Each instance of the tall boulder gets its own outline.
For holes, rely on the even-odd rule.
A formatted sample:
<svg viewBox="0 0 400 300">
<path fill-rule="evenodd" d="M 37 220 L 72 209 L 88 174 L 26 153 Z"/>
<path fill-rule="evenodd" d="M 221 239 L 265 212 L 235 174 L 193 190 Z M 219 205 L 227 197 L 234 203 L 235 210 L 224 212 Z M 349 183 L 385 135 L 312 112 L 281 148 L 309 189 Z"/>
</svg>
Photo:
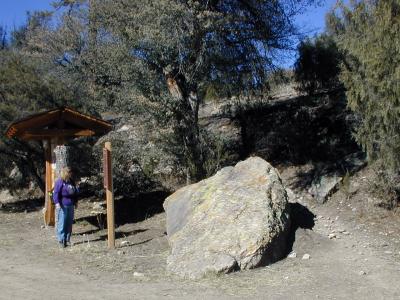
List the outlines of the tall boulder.
<svg viewBox="0 0 400 300">
<path fill-rule="evenodd" d="M 286 192 L 278 173 L 269 163 L 258 157 L 252 157 L 240 162 L 234 167 L 226 167 L 210 178 L 182 188 L 167 198 L 164 203 L 167 219 L 167 235 L 172 250 L 167 260 L 167 268 L 169 272 L 188 278 L 197 278 L 209 274 L 226 273 L 237 270 L 249 269 L 277 261 L 286 254 L 286 239 L 290 224 L 289 217 L 289 207 Z"/>
</svg>

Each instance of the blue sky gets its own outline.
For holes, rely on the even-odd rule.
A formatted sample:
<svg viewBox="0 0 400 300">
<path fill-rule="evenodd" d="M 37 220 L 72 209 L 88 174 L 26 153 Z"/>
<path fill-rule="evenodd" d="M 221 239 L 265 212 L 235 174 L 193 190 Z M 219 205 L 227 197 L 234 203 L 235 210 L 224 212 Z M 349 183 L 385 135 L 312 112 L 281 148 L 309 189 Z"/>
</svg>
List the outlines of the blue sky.
<svg viewBox="0 0 400 300">
<path fill-rule="evenodd" d="M 0 25 L 7 28 L 9 30 L 19 26 L 25 21 L 27 11 L 51 9 L 51 2 L 54 0 L 0 0 Z M 308 33 L 308 35 L 312 36 L 319 32 L 323 31 L 325 24 L 325 14 L 333 7 L 337 0 L 320 0 L 321 5 L 317 7 L 309 8 L 306 13 L 298 17 L 296 21 L 302 30 Z M 293 63 L 294 59 L 288 59 L 288 61 L 283 65 L 289 66 Z"/>
<path fill-rule="evenodd" d="M 328 11 L 333 8 L 337 1 L 338 0 L 320 0 L 320 5 L 316 7 L 312 7 L 308 9 L 308 11 L 298 17 L 296 21 L 298 26 L 302 29 L 307 32 L 312 36 L 316 33 L 323 31 L 325 26 L 325 16 Z"/>
<path fill-rule="evenodd" d="M 0 0 L 0 25 L 8 28 L 8 30 L 14 28 L 14 26 L 19 26 L 25 22 L 26 18 L 26 13 L 27 11 L 51 9 L 51 5 L 50 5 L 52 1 L 46 0 Z"/>
</svg>

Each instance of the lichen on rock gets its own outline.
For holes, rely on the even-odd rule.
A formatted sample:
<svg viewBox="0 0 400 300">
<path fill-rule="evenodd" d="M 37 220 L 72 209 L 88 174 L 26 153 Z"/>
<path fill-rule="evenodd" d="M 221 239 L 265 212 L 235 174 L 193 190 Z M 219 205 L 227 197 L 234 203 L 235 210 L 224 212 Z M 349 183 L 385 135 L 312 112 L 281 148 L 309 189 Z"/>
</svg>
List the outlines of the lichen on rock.
<svg viewBox="0 0 400 300">
<path fill-rule="evenodd" d="M 258 157 L 252 157 L 232 167 L 225 167 L 214 176 L 194 184 L 182 188 L 166 199 L 164 206 L 167 216 L 167 229 L 168 239 L 171 246 L 171 252 L 167 261 L 167 268 L 171 273 L 190 278 L 197 278 L 209 274 L 227 273 L 236 270 L 249 269 L 274 262 L 286 255 L 286 237 L 290 226 L 288 201 L 286 191 L 277 172 L 269 163 Z"/>
</svg>

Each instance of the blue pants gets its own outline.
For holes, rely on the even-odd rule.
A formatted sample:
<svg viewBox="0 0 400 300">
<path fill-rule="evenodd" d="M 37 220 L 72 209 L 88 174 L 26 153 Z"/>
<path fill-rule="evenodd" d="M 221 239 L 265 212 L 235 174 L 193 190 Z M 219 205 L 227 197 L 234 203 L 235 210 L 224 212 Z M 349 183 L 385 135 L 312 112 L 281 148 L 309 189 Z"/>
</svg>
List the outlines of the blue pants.
<svg viewBox="0 0 400 300">
<path fill-rule="evenodd" d="M 56 234 L 57 238 L 60 243 L 69 242 L 70 242 L 70 239 L 72 231 L 72 227 L 74 216 L 74 206 L 72 205 L 70 206 L 64 206 L 57 208 L 56 209 Z"/>
</svg>

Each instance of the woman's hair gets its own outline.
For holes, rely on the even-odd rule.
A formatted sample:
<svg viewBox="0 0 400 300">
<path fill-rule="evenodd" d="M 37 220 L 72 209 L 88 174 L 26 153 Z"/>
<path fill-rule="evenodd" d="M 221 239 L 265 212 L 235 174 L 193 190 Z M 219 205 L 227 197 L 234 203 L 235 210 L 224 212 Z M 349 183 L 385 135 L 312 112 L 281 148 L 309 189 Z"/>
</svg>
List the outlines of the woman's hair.
<svg viewBox="0 0 400 300">
<path fill-rule="evenodd" d="M 61 176 L 62 180 L 66 180 L 65 181 L 70 179 L 71 177 L 71 169 L 69 167 L 65 167 L 63 168 L 62 168 L 61 172 Z"/>
</svg>

